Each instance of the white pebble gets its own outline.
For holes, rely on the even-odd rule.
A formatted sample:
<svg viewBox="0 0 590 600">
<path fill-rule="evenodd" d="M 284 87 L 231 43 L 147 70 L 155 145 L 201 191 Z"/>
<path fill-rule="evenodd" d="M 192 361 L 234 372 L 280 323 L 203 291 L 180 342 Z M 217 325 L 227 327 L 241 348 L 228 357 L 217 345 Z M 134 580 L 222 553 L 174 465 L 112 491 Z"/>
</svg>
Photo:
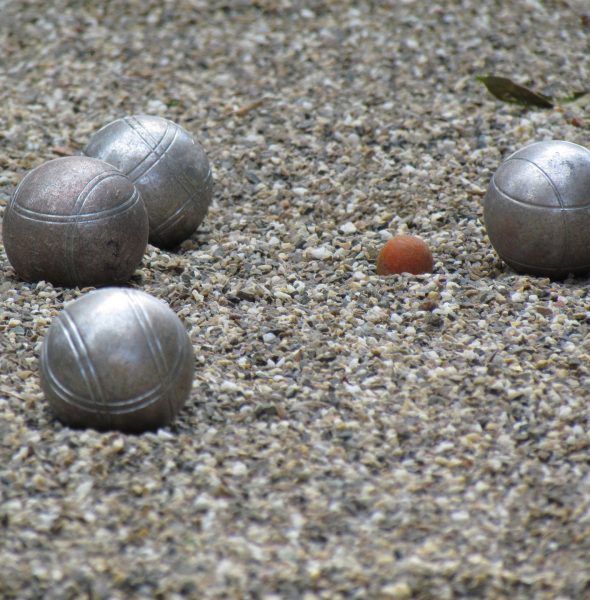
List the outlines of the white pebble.
<svg viewBox="0 0 590 600">
<path fill-rule="evenodd" d="M 356 226 L 351 222 L 349 221 L 340 226 L 339 230 L 343 233 L 355 233 L 357 230 Z"/>
<path fill-rule="evenodd" d="M 331 250 L 324 246 L 319 246 L 321 247 L 312 248 L 308 250 L 309 255 L 314 259 L 323 260 L 331 257 L 332 255 Z"/>
<path fill-rule="evenodd" d="M 238 461 L 233 464 L 231 468 L 231 471 L 234 476 L 242 476 L 247 474 L 248 473 L 248 469 L 246 465 L 242 462 Z"/>
<path fill-rule="evenodd" d="M 220 391 L 223 392 L 236 392 L 240 390 L 239 386 L 237 385 L 233 382 L 228 380 L 224 380 L 221 384 L 220 387 Z"/>
</svg>

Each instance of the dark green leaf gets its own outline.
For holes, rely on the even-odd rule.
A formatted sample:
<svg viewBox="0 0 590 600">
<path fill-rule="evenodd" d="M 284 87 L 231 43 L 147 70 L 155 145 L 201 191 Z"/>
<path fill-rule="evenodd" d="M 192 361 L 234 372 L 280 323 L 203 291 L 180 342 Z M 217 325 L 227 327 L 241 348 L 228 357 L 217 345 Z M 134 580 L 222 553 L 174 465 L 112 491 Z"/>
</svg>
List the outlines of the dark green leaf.
<svg viewBox="0 0 590 600">
<path fill-rule="evenodd" d="M 501 101 L 528 107 L 549 108 L 553 108 L 554 104 L 553 99 L 549 97 L 531 90 L 514 82 L 508 78 L 496 76 L 478 76 L 477 80 L 483 83 L 491 94 Z"/>
<path fill-rule="evenodd" d="M 587 90 L 580 90 L 582 91 L 577 91 L 566 97 L 564 97 L 556 99 L 556 103 L 561 104 L 573 102 L 582 97 L 588 94 L 590 92 Z"/>
</svg>

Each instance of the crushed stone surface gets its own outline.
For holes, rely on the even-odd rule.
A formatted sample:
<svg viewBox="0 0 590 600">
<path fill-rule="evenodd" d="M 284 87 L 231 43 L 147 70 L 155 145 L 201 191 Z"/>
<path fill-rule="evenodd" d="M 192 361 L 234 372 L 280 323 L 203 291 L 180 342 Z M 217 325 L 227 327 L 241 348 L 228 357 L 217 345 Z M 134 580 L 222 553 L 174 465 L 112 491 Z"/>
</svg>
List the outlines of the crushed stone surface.
<svg viewBox="0 0 590 600">
<path fill-rule="evenodd" d="M 156 114 L 177 121 L 203 143 L 215 171 L 214 203 L 198 232 L 173 252 L 150 247 L 130 284 L 168 302 L 185 324 L 196 353 L 196 373 L 190 400 L 172 427 L 138 436 L 70 430 L 55 419 L 39 388 L 38 355 L 46 329 L 64 305 L 88 291 L 20 281 L 0 247 L 0 598 L 91 599 L 95 600 L 208 598 L 261 600 L 506 598 L 573 599 L 590 598 L 590 358 L 588 277 L 558 281 L 516 274 L 495 255 L 482 224 L 482 199 L 493 172 L 508 154 L 530 142 L 554 138 L 589 144 L 590 99 L 547 110 L 528 110 L 496 101 L 475 76 L 499 74 L 558 98 L 589 86 L 590 15 L 585 1 L 400 1 L 192 0 L 72 1 L 0 0 L 0 212 L 26 171 L 58 155 L 79 152 L 98 127 L 127 114 Z M 398 233 L 418 235 L 430 245 L 436 262 L 433 275 L 377 277 L 374 258 L 387 239 Z"/>
</svg>

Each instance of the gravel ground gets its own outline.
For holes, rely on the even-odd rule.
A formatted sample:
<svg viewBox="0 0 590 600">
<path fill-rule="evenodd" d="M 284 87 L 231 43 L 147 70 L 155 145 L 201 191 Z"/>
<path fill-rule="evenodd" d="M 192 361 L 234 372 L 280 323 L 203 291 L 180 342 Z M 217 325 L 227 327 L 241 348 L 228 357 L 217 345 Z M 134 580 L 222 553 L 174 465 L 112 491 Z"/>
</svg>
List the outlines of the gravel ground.
<svg viewBox="0 0 590 600">
<path fill-rule="evenodd" d="M 173 427 L 141 436 L 69 430 L 54 419 L 39 388 L 38 355 L 46 328 L 65 303 L 89 291 L 21 282 L 0 251 L 0 597 L 21 599 L 242 598 L 265 600 L 339 598 L 590 598 L 590 358 L 588 277 L 556 281 L 514 274 L 492 251 L 482 223 L 482 197 L 492 174 L 507 154 L 532 141 L 554 138 L 589 144 L 590 100 L 552 110 L 528 111 L 496 101 L 474 77 L 490 73 L 507 76 L 545 93 L 564 95 L 590 84 L 590 16 L 586 0 L 315 1 L 279 0 L 81 1 L 0 0 L 0 210 L 26 171 L 60 154 L 79 151 L 98 127 L 125 114 L 146 113 L 168 117 L 190 130 L 206 148 L 215 172 L 214 204 L 197 234 L 172 253 L 150 247 L 131 284 L 167 301 L 188 327 L 198 367 L 190 400 Z M 432 275 L 377 277 L 375 253 L 395 233 L 417 234 L 430 244 L 437 264 Z"/>
</svg>

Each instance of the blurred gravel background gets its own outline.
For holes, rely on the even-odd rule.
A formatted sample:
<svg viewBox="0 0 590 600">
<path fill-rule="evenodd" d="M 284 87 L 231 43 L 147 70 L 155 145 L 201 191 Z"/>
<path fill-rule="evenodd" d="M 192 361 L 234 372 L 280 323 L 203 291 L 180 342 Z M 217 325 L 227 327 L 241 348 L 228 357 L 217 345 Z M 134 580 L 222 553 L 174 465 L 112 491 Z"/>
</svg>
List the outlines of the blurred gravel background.
<svg viewBox="0 0 590 600">
<path fill-rule="evenodd" d="M 507 154 L 532 141 L 555 138 L 590 144 L 590 99 L 543 112 L 498 103 L 474 77 L 490 73 L 507 76 L 544 93 L 563 95 L 590 86 L 590 8 L 586 1 L 383 0 L 133 1 L 0 0 L 0 211 L 25 171 L 49 159 L 81 149 L 95 129 L 125 114 L 148 113 L 173 119 L 193 133 L 207 150 L 215 172 L 214 206 L 197 234 L 172 253 L 151 247 L 131 284 L 167 301 L 185 323 L 198 357 L 192 399 L 173 428 L 140 436 L 68 430 L 53 418 L 39 389 L 37 359 L 44 332 L 63 304 L 88 291 L 21 282 L 0 251 L 0 597 L 21 599 L 240 598 L 265 600 L 339 598 L 431 599 L 472 598 L 590 598 L 590 358 L 588 278 L 559 281 L 516 275 L 495 256 L 483 229 L 481 201 L 491 175 Z M 380 246 L 395 233 L 418 234 L 430 244 L 437 264 L 433 275 L 376 277 L 373 262 Z"/>
</svg>

